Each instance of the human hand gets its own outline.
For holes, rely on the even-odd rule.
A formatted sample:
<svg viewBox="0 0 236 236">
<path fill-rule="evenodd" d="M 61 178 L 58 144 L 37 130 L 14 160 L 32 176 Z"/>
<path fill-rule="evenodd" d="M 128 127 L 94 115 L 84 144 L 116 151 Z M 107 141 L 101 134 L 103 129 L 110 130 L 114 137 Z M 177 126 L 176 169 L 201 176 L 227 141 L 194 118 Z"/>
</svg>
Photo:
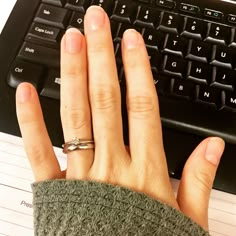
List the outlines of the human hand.
<svg viewBox="0 0 236 236">
<path fill-rule="evenodd" d="M 73 151 L 67 154 L 67 172 L 61 171 L 45 126 L 37 93 L 32 85 L 24 83 L 18 87 L 16 95 L 17 115 L 27 155 L 31 164 L 36 181 L 40 181 L 63 178 L 70 179 L 91 180 L 120 185 L 146 194 L 162 201 L 180 210 L 207 230 L 208 226 L 208 207 L 209 197 L 215 175 L 224 147 L 224 142 L 219 138 L 209 138 L 200 143 L 188 160 L 184 168 L 176 200 L 169 179 L 165 155 L 163 147 L 161 126 L 157 95 L 144 42 L 140 34 L 133 30 L 125 31 L 122 43 L 122 51 L 127 89 L 127 95 L 126 99 L 129 125 L 129 149 L 124 145 L 122 129 L 121 101 L 119 84 L 108 17 L 100 7 L 90 7 L 87 12 L 85 18 L 85 38 L 78 30 L 72 29 L 68 30 L 62 40 L 61 47 L 61 117 L 65 141 L 70 141 L 75 137 L 83 139 L 94 139 L 95 149 Z"/>
</svg>

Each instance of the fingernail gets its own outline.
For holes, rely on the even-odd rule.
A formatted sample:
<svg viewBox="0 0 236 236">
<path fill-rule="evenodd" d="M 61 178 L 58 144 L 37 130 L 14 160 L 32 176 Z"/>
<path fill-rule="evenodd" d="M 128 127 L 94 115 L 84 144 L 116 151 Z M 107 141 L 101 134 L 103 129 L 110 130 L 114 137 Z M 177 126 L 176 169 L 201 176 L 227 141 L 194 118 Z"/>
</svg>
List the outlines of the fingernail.
<svg viewBox="0 0 236 236">
<path fill-rule="evenodd" d="M 25 103 L 29 101 L 31 97 L 31 86 L 29 84 L 23 83 L 25 84 L 20 84 L 17 89 L 16 97 L 18 102 L 21 103 Z"/>
<path fill-rule="evenodd" d="M 224 142 L 221 138 L 213 137 L 214 138 L 210 138 L 208 142 L 205 154 L 205 159 L 214 165 L 218 165 L 220 161 L 223 152 L 224 146 Z"/>
<path fill-rule="evenodd" d="M 125 31 L 123 37 L 124 43 L 126 48 L 128 49 L 132 49 L 138 47 L 139 43 L 139 37 L 140 39 L 138 32 L 136 30 L 132 29 L 129 29 Z"/>
<path fill-rule="evenodd" d="M 65 40 L 65 44 L 66 50 L 67 52 L 72 54 L 79 53 L 81 49 L 82 45 L 82 35 L 80 31 L 78 29 L 74 28 L 70 28 L 66 31 Z"/>
<path fill-rule="evenodd" d="M 86 13 L 86 17 L 88 26 L 90 30 L 95 31 L 99 29 L 100 28 L 102 28 L 105 23 L 105 14 L 102 8 L 97 6 L 93 6 L 89 7 Z"/>
</svg>

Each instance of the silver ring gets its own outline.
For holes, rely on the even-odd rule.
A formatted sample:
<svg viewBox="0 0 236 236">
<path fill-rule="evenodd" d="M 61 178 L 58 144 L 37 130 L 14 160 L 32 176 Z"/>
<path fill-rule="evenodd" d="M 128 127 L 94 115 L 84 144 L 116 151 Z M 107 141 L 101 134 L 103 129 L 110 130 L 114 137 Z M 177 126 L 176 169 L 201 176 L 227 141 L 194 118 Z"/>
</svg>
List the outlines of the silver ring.
<svg viewBox="0 0 236 236">
<path fill-rule="evenodd" d="M 90 139 L 81 139 L 75 138 L 71 141 L 67 142 L 66 143 L 62 145 L 63 149 L 63 153 L 67 154 L 68 153 L 72 151 L 79 150 L 95 149 L 93 148 L 95 147 L 94 140 Z"/>
</svg>

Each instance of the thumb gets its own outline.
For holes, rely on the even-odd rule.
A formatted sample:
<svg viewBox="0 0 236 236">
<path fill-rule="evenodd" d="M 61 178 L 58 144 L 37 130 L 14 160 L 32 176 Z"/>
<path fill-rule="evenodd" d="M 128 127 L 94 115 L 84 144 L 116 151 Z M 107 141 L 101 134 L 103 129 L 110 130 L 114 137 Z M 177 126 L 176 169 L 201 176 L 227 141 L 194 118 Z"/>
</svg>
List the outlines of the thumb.
<svg viewBox="0 0 236 236">
<path fill-rule="evenodd" d="M 180 208 L 183 213 L 191 218 L 197 223 L 207 230 L 208 228 L 208 208 L 210 195 L 214 180 L 217 168 L 224 150 L 224 141 L 220 138 L 212 137 L 204 140 L 200 143 L 190 156 L 185 165 L 179 187 L 177 198 L 178 203 Z"/>
</svg>

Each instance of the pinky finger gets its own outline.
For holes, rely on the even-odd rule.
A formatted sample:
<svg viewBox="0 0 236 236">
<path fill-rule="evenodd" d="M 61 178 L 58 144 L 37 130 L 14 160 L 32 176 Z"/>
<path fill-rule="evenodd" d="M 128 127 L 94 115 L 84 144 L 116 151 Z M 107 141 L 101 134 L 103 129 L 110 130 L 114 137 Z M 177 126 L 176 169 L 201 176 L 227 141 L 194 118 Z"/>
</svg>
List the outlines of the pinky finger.
<svg viewBox="0 0 236 236">
<path fill-rule="evenodd" d="M 17 116 L 23 140 L 25 148 L 26 153 L 31 165 L 33 172 L 36 181 L 42 181 L 51 179 L 62 178 L 62 173 L 47 132 L 42 113 L 37 93 L 33 86 L 27 83 L 23 83 L 18 86 L 16 94 L 16 104 Z"/>
</svg>

